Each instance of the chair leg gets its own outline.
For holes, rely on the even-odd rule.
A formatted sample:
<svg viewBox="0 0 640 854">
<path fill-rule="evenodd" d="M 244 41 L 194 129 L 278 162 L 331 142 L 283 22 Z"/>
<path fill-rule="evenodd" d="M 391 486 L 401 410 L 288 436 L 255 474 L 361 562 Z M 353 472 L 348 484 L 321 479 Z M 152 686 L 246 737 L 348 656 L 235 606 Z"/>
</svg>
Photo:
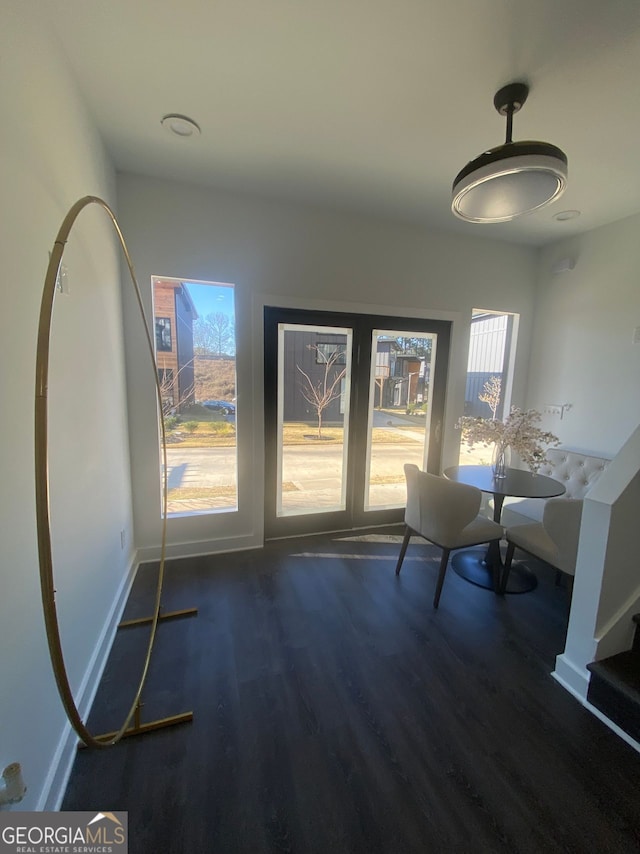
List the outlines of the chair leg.
<svg viewBox="0 0 640 854">
<path fill-rule="evenodd" d="M 438 578 L 433 604 L 434 609 L 438 609 L 442 589 L 451 550 L 444 548 L 442 554 Z"/>
<path fill-rule="evenodd" d="M 504 568 L 499 592 L 505 594 L 513 558 L 516 546 L 513 542 L 508 542 L 508 546 L 506 551 Z"/>
<path fill-rule="evenodd" d="M 396 566 L 395 573 L 397 577 L 400 572 L 402 563 L 404 559 L 405 555 L 411 536 L 411 530 L 407 525 L 405 532 L 398 561 Z"/>
</svg>

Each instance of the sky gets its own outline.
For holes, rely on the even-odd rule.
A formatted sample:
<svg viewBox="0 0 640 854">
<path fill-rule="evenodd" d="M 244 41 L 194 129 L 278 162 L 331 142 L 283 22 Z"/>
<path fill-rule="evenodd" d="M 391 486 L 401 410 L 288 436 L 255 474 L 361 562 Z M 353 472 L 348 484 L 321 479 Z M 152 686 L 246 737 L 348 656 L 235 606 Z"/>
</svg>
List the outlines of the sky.
<svg viewBox="0 0 640 854">
<path fill-rule="evenodd" d="M 187 288 L 200 317 L 204 318 L 211 313 L 222 312 L 234 320 L 235 316 L 234 307 L 234 295 L 233 286 L 215 283 L 205 283 L 185 281 L 183 283 Z"/>
</svg>

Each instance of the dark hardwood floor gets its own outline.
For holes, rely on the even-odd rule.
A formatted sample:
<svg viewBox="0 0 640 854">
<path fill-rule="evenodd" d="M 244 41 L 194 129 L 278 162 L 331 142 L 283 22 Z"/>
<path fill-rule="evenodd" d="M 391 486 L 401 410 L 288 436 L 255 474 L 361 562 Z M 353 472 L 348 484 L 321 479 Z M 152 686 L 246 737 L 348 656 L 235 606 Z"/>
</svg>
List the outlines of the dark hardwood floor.
<svg viewBox="0 0 640 854">
<path fill-rule="evenodd" d="M 431 607 L 439 552 L 421 540 L 410 546 L 399 579 L 393 575 L 400 543 L 337 535 L 273 542 L 262 550 L 178 561 L 169 564 L 164 600 L 166 610 L 198 606 L 199 617 L 160 625 L 142 716 L 148 720 L 193 709 L 193 723 L 126 740 L 112 749 L 79 751 L 62 808 L 69 810 L 129 810 L 130 854 L 301 852 L 371 854 L 462 852 L 636 852 L 640 850 L 640 756 L 591 715 L 549 676 L 563 647 L 568 613 L 567 590 L 554 585 L 554 572 L 539 564 L 540 587 L 530 594 L 498 597 L 448 572 L 438 612 Z M 120 630 L 89 721 L 96 733 L 117 728 L 134 689 L 146 639 L 146 629 Z M 125 616 L 151 612 L 155 567 L 141 567 Z"/>
</svg>

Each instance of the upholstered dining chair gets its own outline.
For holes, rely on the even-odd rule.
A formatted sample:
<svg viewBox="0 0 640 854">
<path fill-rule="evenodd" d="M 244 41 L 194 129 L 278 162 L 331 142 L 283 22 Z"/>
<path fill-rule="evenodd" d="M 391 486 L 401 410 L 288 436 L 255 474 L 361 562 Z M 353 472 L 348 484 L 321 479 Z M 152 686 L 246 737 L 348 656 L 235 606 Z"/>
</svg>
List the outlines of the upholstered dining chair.
<svg viewBox="0 0 640 854">
<path fill-rule="evenodd" d="M 573 577 L 575 572 L 583 507 L 583 499 L 550 498 L 545 502 L 542 523 L 537 522 L 509 527 L 506 530 L 507 548 L 501 588 L 505 590 L 516 547 L 546 562 L 556 569 Z"/>
<path fill-rule="evenodd" d="M 476 487 L 459 483 L 422 471 L 415 464 L 405 464 L 404 468 L 407 485 L 407 501 L 404 520 L 406 527 L 395 575 L 399 575 L 411 535 L 418 535 L 442 549 L 442 555 L 433 603 L 434 609 L 438 607 L 451 550 L 487 543 L 495 543 L 497 549 L 504 530 L 499 524 L 479 515 L 482 493 Z M 499 577 L 495 589 L 499 589 Z"/>
</svg>

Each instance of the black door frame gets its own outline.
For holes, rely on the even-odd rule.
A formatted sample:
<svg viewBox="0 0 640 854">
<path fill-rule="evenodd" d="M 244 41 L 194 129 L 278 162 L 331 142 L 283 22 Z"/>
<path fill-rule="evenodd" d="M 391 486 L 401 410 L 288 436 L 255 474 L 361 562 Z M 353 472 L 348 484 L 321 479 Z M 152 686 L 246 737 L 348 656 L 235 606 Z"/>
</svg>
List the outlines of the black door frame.
<svg viewBox="0 0 640 854">
<path fill-rule="evenodd" d="M 392 524 L 403 520 L 403 508 L 364 511 L 364 496 L 366 476 L 366 429 L 368 418 L 372 330 L 388 327 L 394 330 L 438 334 L 436 356 L 431 376 L 432 394 L 431 430 L 426 467 L 428 471 L 439 474 L 441 470 L 442 437 L 451 330 L 451 321 L 342 312 L 333 312 L 264 306 L 264 337 L 265 535 L 266 539 L 312 533 L 348 530 Z M 276 512 L 277 505 L 278 355 L 278 326 L 283 323 L 352 328 L 353 342 L 347 472 L 347 504 L 345 510 L 303 514 L 277 517 Z"/>
</svg>

